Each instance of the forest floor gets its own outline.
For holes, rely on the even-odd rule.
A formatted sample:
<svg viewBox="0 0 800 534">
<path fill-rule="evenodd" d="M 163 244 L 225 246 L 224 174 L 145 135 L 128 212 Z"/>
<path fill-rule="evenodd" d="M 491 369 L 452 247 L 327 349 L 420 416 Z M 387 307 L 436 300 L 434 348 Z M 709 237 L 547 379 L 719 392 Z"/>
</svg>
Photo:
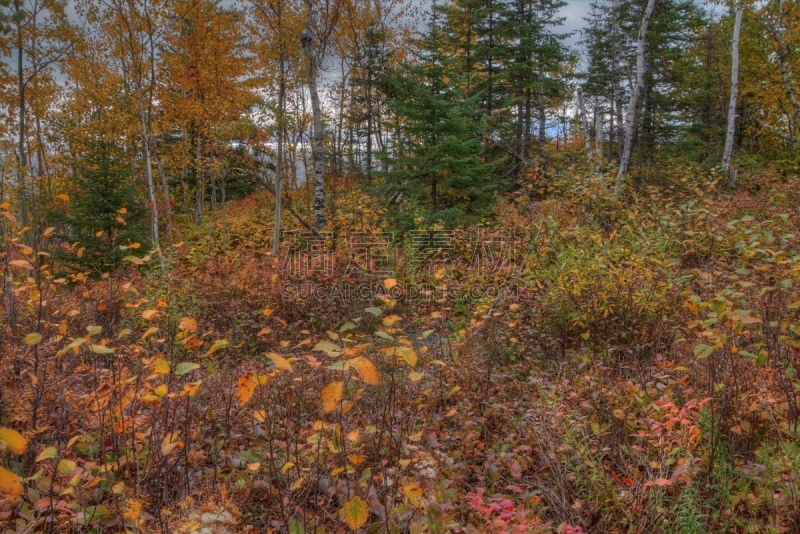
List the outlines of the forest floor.
<svg viewBox="0 0 800 534">
<path fill-rule="evenodd" d="M 412 233 L 392 234 L 374 200 L 355 193 L 339 200 L 327 238 L 290 237 L 282 260 L 271 257 L 271 201 L 261 193 L 227 206 L 225 232 L 219 224 L 212 235 L 175 226 L 166 277 L 148 263 L 99 281 L 78 277 L 50 297 L 44 341 L 4 347 L 0 365 L 6 410 L 1 421 L 24 434 L 28 449 L 13 461 L 23 492 L 9 485 L 0 504 L 0 527 L 10 532 L 56 531 L 225 532 L 794 532 L 800 522 L 797 365 L 800 260 L 795 239 L 800 212 L 796 189 L 778 173 L 766 172 L 735 193 L 719 191 L 715 175 L 678 179 L 668 187 L 637 190 L 623 205 L 610 198 L 606 181 L 575 176 L 546 188 L 533 179 L 499 204 L 493 221 L 449 232 L 421 219 Z M 22 339 L 32 318 L 22 316 L 17 327 Z"/>
</svg>

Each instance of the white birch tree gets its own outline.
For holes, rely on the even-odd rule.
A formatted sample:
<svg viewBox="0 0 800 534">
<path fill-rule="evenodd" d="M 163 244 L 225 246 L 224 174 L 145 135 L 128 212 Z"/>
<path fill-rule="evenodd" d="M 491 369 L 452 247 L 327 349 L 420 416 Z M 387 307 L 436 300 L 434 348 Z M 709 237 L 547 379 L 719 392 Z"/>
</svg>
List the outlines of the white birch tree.
<svg viewBox="0 0 800 534">
<path fill-rule="evenodd" d="M 727 122 L 727 129 L 722 161 L 722 173 L 727 176 L 727 186 L 732 189 L 735 184 L 736 173 L 730 168 L 733 150 L 736 115 L 736 108 L 738 97 L 739 53 L 740 32 L 744 7 L 740 4 L 736 9 L 735 21 L 732 44 L 731 80 Z"/>
<path fill-rule="evenodd" d="M 645 38 L 649 22 L 655 6 L 656 0 L 649 0 L 644 13 L 637 40 L 637 50 L 636 79 L 628 106 L 625 119 L 625 134 L 623 142 L 623 150 L 613 195 L 617 198 L 623 190 L 632 152 L 632 144 L 633 136 L 636 125 L 636 111 L 638 103 L 638 99 L 644 84 Z"/>
</svg>

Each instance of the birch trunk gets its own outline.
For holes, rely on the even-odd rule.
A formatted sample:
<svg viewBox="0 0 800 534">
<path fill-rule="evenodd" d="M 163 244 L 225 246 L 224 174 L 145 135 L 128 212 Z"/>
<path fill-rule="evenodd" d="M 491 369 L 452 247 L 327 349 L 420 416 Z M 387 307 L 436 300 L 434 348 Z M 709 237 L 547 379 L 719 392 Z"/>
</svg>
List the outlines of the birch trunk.
<svg viewBox="0 0 800 534">
<path fill-rule="evenodd" d="M 644 14 L 638 35 L 637 46 L 636 80 L 628 106 L 625 119 L 625 129 L 624 146 L 619 168 L 614 189 L 614 196 L 618 197 L 624 187 L 632 150 L 632 141 L 636 123 L 636 112 L 638 101 L 643 85 L 645 38 L 649 21 L 654 9 L 656 0 L 649 0 Z"/>
<path fill-rule="evenodd" d="M 151 238 L 153 245 L 157 250 L 162 274 L 166 273 L 163 259 L 163 255 L 160 246 L 158 209 L 153 176 L 151 148 L 151 143 L 144 106 L 140 98 L 139 103 L 140 117 L 143 139 L 143 143 L 145 155 L 145 169 L 146 185 L 150 210 Z M 139 93 L 141 98 L 141 92 L 140 87 L 137 87 Z"/>
<path fill-rule="evenodd" d="M 309 65 L 308 70 L 308 84 L 312 108 L 313 126 L 313 132 L 312 153 L 314 169 L 314 197 L 313 208 L 315 216 L 315 226 L 318 231 L 324 228 L 326 223 L 324 205 L 325 200 L 324 185 L 324 159 L 321 108 L 318 90 L 318 82 L 317 78 L 319 65 L 317 55 L 314 49 L 314 39 L 311 26 L 312 14 L 312 0 L 307 0 L 306 28 L 301 38 L 302 46 L 308 58 Z"/>
<path fill-rule="evenodd" d="M 724 147 L 722 163 L 722 173 L 728 177 L 727 185 L 730 189 L 734 187 L 735 173 L 731 172 L 730 164 L 733 153 L 734 138 L 736 114 L 736 107 L 738 96 L 739 45 L 742 17 L 744 8 L 741 5 L 736 8 L 736 13 L 732 45 L 732 56 L 731 79 L 730 97 L 729 101 L 726 139 Z"/>
<path fill-rule="evenodd" d="M 591 146 L 590 126 L 588 121 L 582 87 L 580 85 L 577 89 L 577 93 L 578 103 L 581 121 L 585 142 L 585 149 L 590 168 L 593 166 L 593 152 Z"/>
</svg>

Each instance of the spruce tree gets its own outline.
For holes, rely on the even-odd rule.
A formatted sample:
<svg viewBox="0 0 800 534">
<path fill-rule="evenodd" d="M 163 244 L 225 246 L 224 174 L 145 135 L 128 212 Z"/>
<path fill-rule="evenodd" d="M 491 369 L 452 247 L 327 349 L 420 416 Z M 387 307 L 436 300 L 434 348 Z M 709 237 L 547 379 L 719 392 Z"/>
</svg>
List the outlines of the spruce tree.
<svg viewBox="0 0 800 534">
<path fill-rule="evenodd" d="M 118 147 L 106 141 L 98 141 L 90 144 L 86 155 L 77 167 L 75 176 L 70 188 L 70 199 L 65 212 L 55 214 L 63 229 L 60 237 L 71 244 L 70 251 L 61 253 L 60 257 L 66 263 L 78 269 L 87 269 L 96 274 L 102 274 L 119 266 L 121 258 L 132 253 L 130 249 L 121 249 L 120 246 L 137 248 L 147 241 L 147 211 L 137 196 L 131 180 L 132 174 L 130 166 Z"/>
<path fill-rule="evenodd" d="M 456 79 L 459 73 L 454 68 L 452 56 L 444 46 L 442 10 L 434 4 L 431 14 L 432 21 L 427 33 L 419 42 L 419 48 L 412 52 L 416 61 L 406 63 L 384 78 L 384 89 L 387 95 L 390 111 L 398 118 L 399 126 L 407 143 L 401 156 L 393 161 L 393 170 L 386 175 L 388 183 L 410 201 L 426 204 L 430 218 L 448 223 L 463 222 L 484 215 L 491 206 L 493 197 L 504 182 L 491 177 L 493 165 L 485 163 L 481 157 L 482 147 L 480 136 L 485 126 L 480 117 L 479 95 L 465 98 Z"/>
</svg>

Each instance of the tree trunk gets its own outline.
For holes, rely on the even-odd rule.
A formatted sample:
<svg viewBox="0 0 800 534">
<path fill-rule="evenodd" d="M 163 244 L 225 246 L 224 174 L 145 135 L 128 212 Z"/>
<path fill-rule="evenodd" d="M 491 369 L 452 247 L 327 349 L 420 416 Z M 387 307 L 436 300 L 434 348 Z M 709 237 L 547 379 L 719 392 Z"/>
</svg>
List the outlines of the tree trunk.
<svg viewBox="0 0 800 534">
<path fill-rule="evenodd" d="M 736 9 L 736 14 L 732 45 L 732 58 L 730 95 L 728 111 L 728 120 L 725 145 L 724 147 L 722 163 L 722 172 L 728 177 L 727 186 L 732 189 L 735 184 L 735 173 L 731 172 L 730 164 L 733 153 L 734 136 L 735 130 L 736 108 L 738 96 L 739 45 L 741 25 L 744 7 L 740 5 Z"/>
<path fill-rule="evenodd" d="M 27 210 L 27 187 L 26 183 L 27 167 L 27 156 L 25 143 L 26 127 L 26 101 L 24 71 L 24 50 L 22 32 L 22 25 L 20 21 L 16 22 L 18 63 L 17 65 L 18 73 L 18 91 L 19 101 L 18 114 L 19 124 L 18 141 L 19 163 L 19 185 L 20 221 L 23 227 L 26 227 L 28 223 Z M 21 5 L 18 1 L 15 5 L 17 10 L 21 10 Z"/>
<path fill-rule="evenodd" d="M 577 92 L 578 104 L 582 128 L 584 137 L 586 154 L 590 169 L 592 167 L 594 158 L 591 146 L 591 138 L 589 122 L 588 121 L 582 87 L 578 85 Z"/>
<path fill-rule="evenodd" d="M 283 177 L 283 152 L 284 118 L 285 82 L 284 69 L 284 54 L 280 53 L 278 108 L 277 120 L 278 126 L 277 159 L 275 185 L 276 192 L 275 197 L 274 232 L 272 254 L 274 258 L 278 257 L 281 231 L 281 208 Z"/>
<path fill-rule="evenodd" d="M 318 90 L 318 59 L 314 47 L 314 40 L 311 26 L 312 10 L 312 0 L 307 0 L 307 10 L 306 27 L 301 38 L 303 48 L 308 58 L 308 83 L 312 108 L 313 124 L 313 135 L 312 152 L 314 168 L 314 197 L 313 208 L 315 216 L 315 227 L 319 230 L 325 227 L 324 159 L 321 108 Z"/>
<path fill-rule="evenodd" d="M 150 138 L 144 106 L 140 98 L 139 105 L 140 117 L 145 155 L 145 169 L 146 185 L 150 210 L 151 239 L 154 247 L 158 250 L 158 255 L 162 272 L 163 275 L 166 272 L 162 252 L 160 248 L 159 225 L 159 220 L 158 209 L 153 176 L 151 148 Z M 140 94 L 137 96 L 141 97 L 141 87 L 136 84 Z"/>
<path fill-rule="evenodd" d="M 599 177 L 602 173 L 603 151 L 603 115 L 600 109 L 599 99 L 595 98 L 595 148 L 597 159 L 595 165 L 595 172 Z"/>
<path fill-rule="evenodd" d="M 633 135 L 636 124 L 636 110 L 639 96 L 643 86 L 645 39 L 647 28 L 654 9 L 656 0 L 649 0 L 644 14 L 638 35 L 637 48 L 636 82 L 627 109 L 625 120 L 625 129 L 624 146 L 619 169 L 614 190 L 614 196 L 618 197 L 624 186 L 631 155 Z"/>
</svg>

